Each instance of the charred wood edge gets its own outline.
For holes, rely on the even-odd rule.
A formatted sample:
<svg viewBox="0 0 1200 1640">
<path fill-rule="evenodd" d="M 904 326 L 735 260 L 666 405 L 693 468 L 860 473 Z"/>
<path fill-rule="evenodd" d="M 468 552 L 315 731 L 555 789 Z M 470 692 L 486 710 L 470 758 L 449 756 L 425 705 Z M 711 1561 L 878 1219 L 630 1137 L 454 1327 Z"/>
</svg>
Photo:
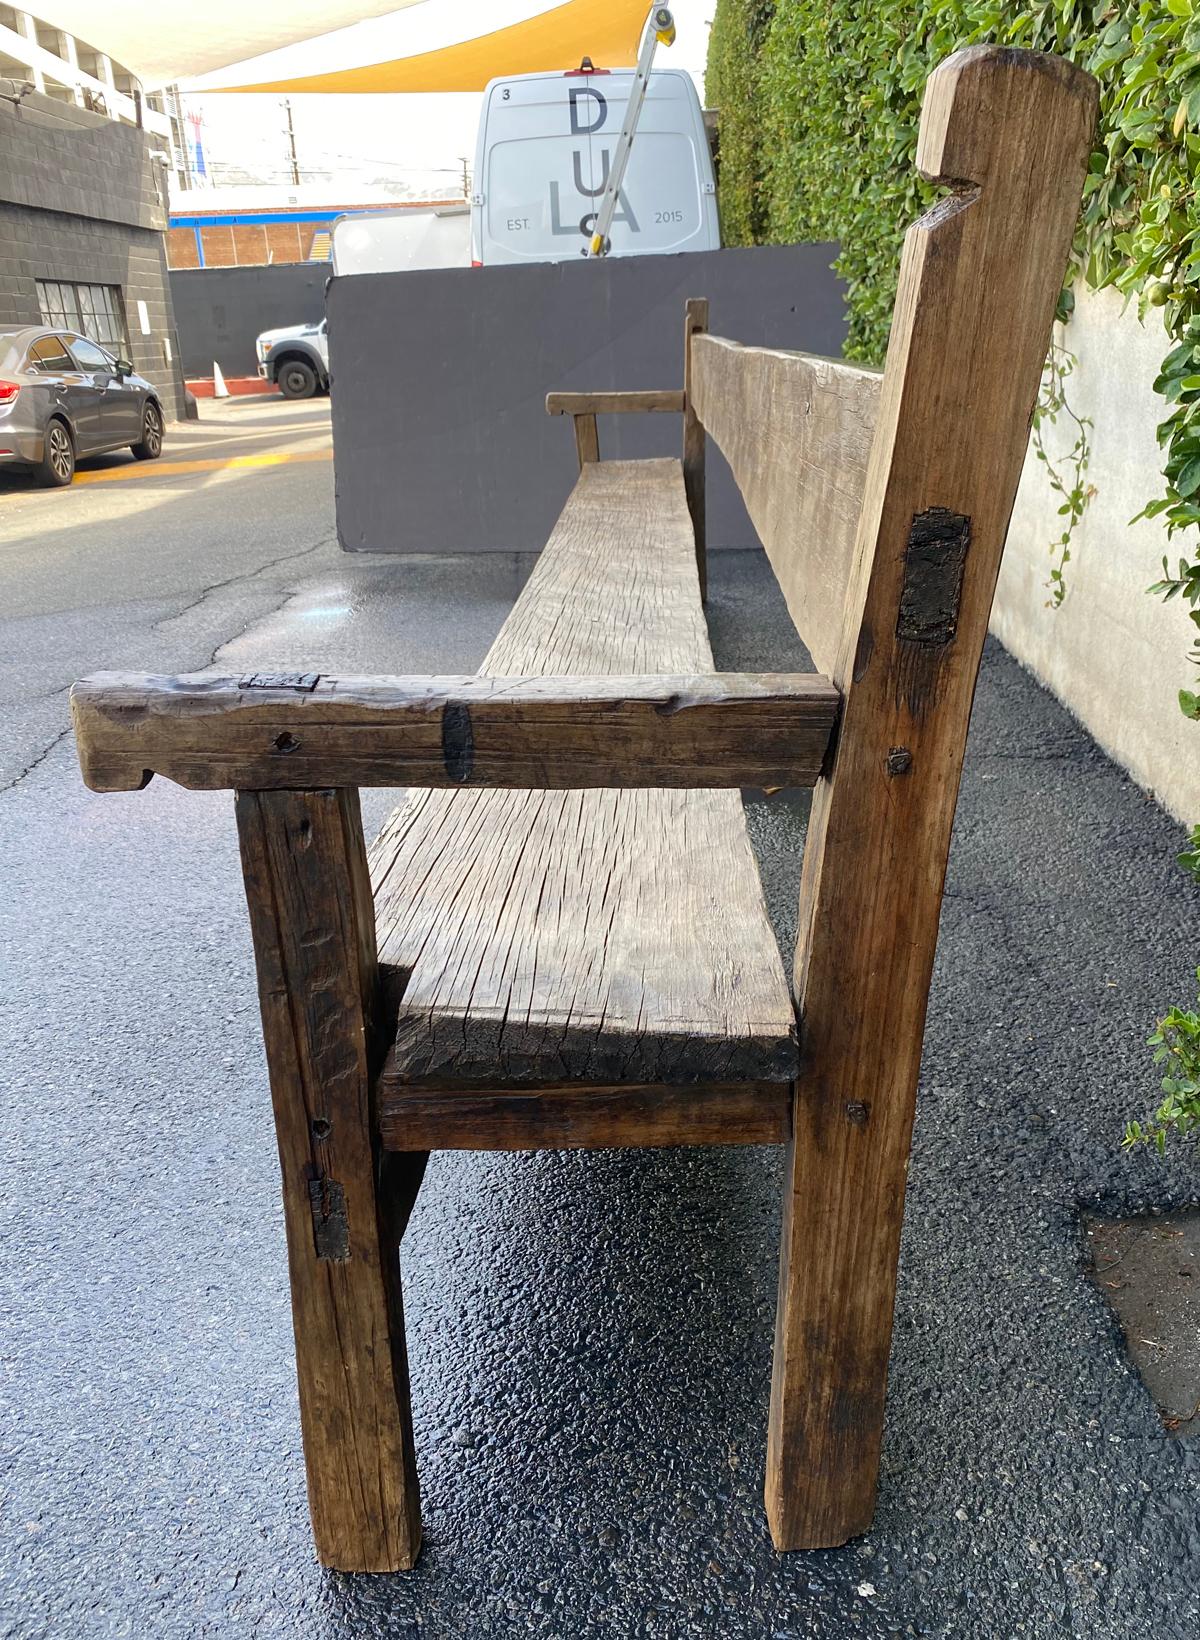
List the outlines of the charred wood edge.
<svg viewBox="0 0 1200 1640">
<path fill-rule="evenodd" d="M 899 648 L 896 673 L 897 695 L 918 723 L 924 720 L 938 698 L 943 663 L 953 650 L 958 631 L 964 576 L 971 539 L 971 520 L 967 515 L 942 507 L 931 507 L 913 516 L 909 531 L 895 633 Z"/>
<path fill-rule="evenodd" d="M 198 789 L 256 788 L 252 770 L 260 766 L 265 789 L 323 789 L 347 784 L 344 759 L 378 757 L 378 768 L 362 772 L 353 784 L 570 786 L 578 775 L 579 746 L 593 746 L 597 762 L 619 758 L 648 772 L 644 784 L 709 787 L 788 784 L 769 777 L 778 763 L 795 772 L 794 784 L 811 784 L 817 775 L 812 739 L 824 733 L 827 752 L 836 727 L 841 694 L 820 674 L 726 674 L 492 678 L 485 675 L 405 678 L 324 678 L 314 673 L 222 678 L 204 674 L 168 676 L 101 673 L 74 685 L 71 706 L 83 779 L 95 791 L 141 790 L 157 772 Z M 692 710 L 712 712 L 712 764 L 698 767 L 695 780 L 669 758 L 669 730 L 655 749 L 653 720 L 686 719 Z M 435 713 L 440 720 L 441 757 L 419 744 L 412 751 L 364 752 L 361 739 L 373 729 L 393 735 L 408 722 L 420 732 Z M 545 765 L 537 783 L 522 775 L 507 783 L 496 767 L 496 757 L 529 758 L 545 741 Z M 236 767 L 226 772 L 210 763 L 202 782 L 182 766 L 225 753 Z M 529 742 L 488 755 L 487 738 L 523 730 Z M 685 731 L 693 758 L 703 758 L 709 730 L 693 721 Z M 731 747 L 730 718 L 745 719 L 746 746 Z M 619 725 L 617 711 L 641 706 L 646 716 Z M 306 729 L 319 729 L 325 744 L 319 751 L 305 746 Z M 262 747 L 236 739 L 248 729 L 262 729 Z M 796 747 L 780 746 L 795 712 Z M 222 720 L 236 735 L 227 749 L 221 745 Z M 759 720 L 765 713 L 773 718 L 768 736 Z M 762 746 L 761 770 L 753 755 Z M 203 737 L 195 726 L 207 719 Z"/>
<path fill-rule="evenodd" d="M 345 1263 L 350 1257 L 350 1237 L 344 1187 L 336 1180 L 322 1173 L 308 1180 L 308 1191 L 313 1220 L 315 1249 L 319 1259 Z"/>
<path fill-rule="evenodd" d="M 905 569 L 895 636 L 903 641 L 932 646 L 948 645 L 956 637 L 967 552 L 970 544 L 970 517 L 936 506 L 913 517 L 905 554 Z"/>
<path fill-rule="evenodd" d="M 463 783 L 470 781 L 474 762 L 474 740 L 472 722 L 469 707 L 463 703 L 447 702 L 442 712 L 442 738 L 443 756 L 447 772 L 452 780 Z"/>
</svg>

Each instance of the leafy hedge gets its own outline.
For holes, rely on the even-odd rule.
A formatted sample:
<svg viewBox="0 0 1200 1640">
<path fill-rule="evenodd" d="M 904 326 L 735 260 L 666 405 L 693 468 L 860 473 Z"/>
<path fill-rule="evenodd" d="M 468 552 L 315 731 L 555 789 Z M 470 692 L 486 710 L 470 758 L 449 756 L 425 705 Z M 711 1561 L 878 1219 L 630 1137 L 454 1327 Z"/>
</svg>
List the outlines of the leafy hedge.
<svg viewBox="0 0 1200 1640">
<path fill-rule="evenodd" d="M 1097 288 L 1111 285 L 1162 311 L 1171 345 L 1156 385 L 1165 403 L 1163 491 L 1145 509 L 1175 532 L 1200 526 L 1200 0 L 875 0 L 717 0 L 708 58 L 707 101 L 720 109 L 722 225 L 727 243 L 788 242 L 804 238 L 836 238 L 842 244 L 838 267 L 849 285 L 848 355 L 880 363 L 886 347 L 901 238 L 928 198 L 913 165 L 922 91 L 931 68 L 959 46 L 985 40 L 1058 52 L 1091 70 L 1101 85 L 1101 125 L 1089 173 L 1071 273 Z M 1152 590 L 1186 600 L 1200 629 L 1200 547 L 1192 549 Z M 1200 718 L 1196 693 L 1185 691 L 1180 702 L 1188 716 Z M 1200 642 L 1191 657 L 1200 668 Z"/>
<path fill-rule="evenodd" d="M 1101 86 L 1101 121 L 1068 278 L 1136 295 L 1141 309 L 1160 308 L 1171 344 L 1155 387 L 1164 399 L 1162 488 L 1144 510 L 1185 535 L 1188 550 L 1150 591 L 1186 602 L 1200 630 L 1200 249 L 1200 0 L 819 0 L 717 0 L 708 59 L 706 101 L 720 110 L 722 225 L 728 244 L 836 238 L 850 299 L 848 355 L 878 363 L 885 354 L 901 239 L 928 198 L 913 166 L 924 80 L 940 60 L 960 46 L 986 40 L 1055 52 L 1091 70 Z M 1200 1131 L 1200 1016 L 1175 1011 L 1152 1040 L 1169 1071 L 1155 1129 L 1130 1129 L 1131 1142 L 1164 1134 L 1166 1127 Z M 1054 602 L 1061 600 L 1071 532 L 1086 501 L 1087 424 L 1076 419 L 1078 435 L 1067 478 L 1050 467 L 1051 481 L 1063 496 L 1066 526 L 1050 581 Z M 1041 410 L 1051 418 L 1066 405 L 1061 391 L 1070 356 L 1057 348 Z M 1180 862 L 1200 880 L 1199 827 Z M 1200 721 L 1200 694 L 1182 689 L 1179 704 L 1186 715 Z M 1200 669 L 1200 640 L 1189 657 Z M 1070 312 L 1069 288 L 1060 312 Z"/>
</svg>

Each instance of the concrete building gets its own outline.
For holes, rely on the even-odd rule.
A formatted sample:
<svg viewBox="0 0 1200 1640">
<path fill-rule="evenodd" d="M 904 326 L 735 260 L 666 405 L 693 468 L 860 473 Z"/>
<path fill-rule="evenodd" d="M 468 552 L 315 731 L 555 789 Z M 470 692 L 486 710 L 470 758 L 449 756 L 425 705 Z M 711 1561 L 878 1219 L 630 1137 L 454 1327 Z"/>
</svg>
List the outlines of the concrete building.
<svg viewBox="0 0 1200 1640">
<path fill-rule="evenodd" d="M 0 90 L 7 79 L 18 88 L 27 82 L 36 93 L 132 125 L 142 125 L 170 155 L 171 168 L 186 187 L 185 144 L 178 98 L 173 90 L 145 92 L 133 74 L 101 50 L 17 8 L 0 3 Z"/>
<path fill-rule="evenodd" d="M 53 30 L 58 53 L 49 50 L 50 33 L 27 14 L 0 7 L 0 328 L 44 323 L 75 330 L 124 355 L 159 388 L 168 413 L 183 414 L 183 389 L 165 259 L 168 177 L 173 161 L 171 118 L 150 108 L 130 76 L 91 47 Z"/>
</svg>

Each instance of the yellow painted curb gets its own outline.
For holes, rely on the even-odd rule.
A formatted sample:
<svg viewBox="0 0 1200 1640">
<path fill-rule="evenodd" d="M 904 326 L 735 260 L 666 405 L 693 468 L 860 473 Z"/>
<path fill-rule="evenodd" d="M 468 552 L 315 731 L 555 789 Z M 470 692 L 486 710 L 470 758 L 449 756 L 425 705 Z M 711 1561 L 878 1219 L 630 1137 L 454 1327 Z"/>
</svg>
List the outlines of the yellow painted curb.
<svg viewBox="0 0 1200 1640">
<path fill-rule="evenodd" d="M 76 473 L 74 483 L 79 484 L 137 478 L 167 477 L 177 475 L 233 469 L 246 469 L 302 462 L 329 461 L 333 455 L 332 448 L 309 452 L 277 452 L 218 458 L 196 459 L 174 461 L 138 462 L 118 467 Z"/>
</svg>

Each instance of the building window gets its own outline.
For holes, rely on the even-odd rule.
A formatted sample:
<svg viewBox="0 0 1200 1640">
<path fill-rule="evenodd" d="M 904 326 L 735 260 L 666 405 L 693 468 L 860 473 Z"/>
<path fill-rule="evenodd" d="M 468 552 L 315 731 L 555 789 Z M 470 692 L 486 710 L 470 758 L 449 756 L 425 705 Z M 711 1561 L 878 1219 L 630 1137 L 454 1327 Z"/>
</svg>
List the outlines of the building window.
<svg viewBox="0 0 1200 1640">
<path fill-rule="evenodd" d="M 58 329 L 74 331 L 119 354 L 128 354 L 128 340 L 120 287 L 57 281 L 38 280 L 36 284 L 43 323 Z"/>
</svg>

